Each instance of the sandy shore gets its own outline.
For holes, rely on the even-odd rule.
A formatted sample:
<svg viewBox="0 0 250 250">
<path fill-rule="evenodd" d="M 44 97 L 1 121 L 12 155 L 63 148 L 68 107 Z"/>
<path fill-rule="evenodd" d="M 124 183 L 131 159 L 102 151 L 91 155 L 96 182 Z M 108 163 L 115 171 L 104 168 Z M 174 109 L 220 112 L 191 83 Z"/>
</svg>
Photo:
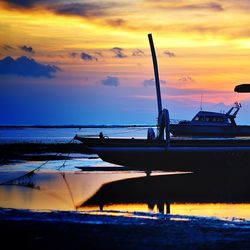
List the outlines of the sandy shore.
<svg viewBox="0 0 250 250">
<path fill-rule="evenodd" d="M 105 214 L 85 214 L 73 212 L 31 212 L 26 210 L 4 209 L 0 209 L 1 241 L 2 245 L 6 245 L 10 249 L 14 249 L 14 245 L 21 249 L 242 249 L 250 249 L 250 222 L 246 221 L 224 221 L 213 218 L 191 217 L 137 213 L 130 216 L 113 216 Z"/>
</svg>

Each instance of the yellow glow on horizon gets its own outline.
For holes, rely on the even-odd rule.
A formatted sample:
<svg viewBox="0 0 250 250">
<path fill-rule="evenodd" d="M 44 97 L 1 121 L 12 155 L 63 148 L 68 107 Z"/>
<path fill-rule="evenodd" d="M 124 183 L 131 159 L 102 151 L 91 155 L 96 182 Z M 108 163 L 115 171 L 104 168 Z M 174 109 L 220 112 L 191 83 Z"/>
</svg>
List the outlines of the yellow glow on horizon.
<svg viewBox="0 0 250 250">
<path fill-rule="evenodd" d="M 250 204 L 242 203 L 244 204 L 238 203 L 171 203 L 170 206 L 170 215 L 193 216 L 216 217 L 222 219 L 233 219 L 231 218 L 245 219 L 250 220 L 250 214 L 249 210 L 250 208 Z M 148 212 L 159 213 L 158 209 L 155 204 L 152 211 L 148 206 L 148 204 L 139 203 L 137 204 L 116 204 L 104 205 L 102 213 L 110 214 L 115 212 L 115 211 L 132 213 L 130 212 Z M 87 206 L 79 210 L 81 211 L 86 211 L 97 210 L 100 208 L 97 206 Z M 166 204 L 164 204 L 164 213 L 166 213 Z"/>
</svg>

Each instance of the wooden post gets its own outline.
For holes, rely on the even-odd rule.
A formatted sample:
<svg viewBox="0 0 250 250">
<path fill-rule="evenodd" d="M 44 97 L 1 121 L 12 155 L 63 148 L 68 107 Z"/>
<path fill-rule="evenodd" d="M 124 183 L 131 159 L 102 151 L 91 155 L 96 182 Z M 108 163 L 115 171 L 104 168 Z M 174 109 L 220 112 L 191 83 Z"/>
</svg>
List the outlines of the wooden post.
<svg viewBox="0 0 250 250">
<path fill-rule="evenodd" d="M 160 84 L 158 68 L 157 60 L 154 46 L 153 41 L 152 34 L 148 34 L 148 37 L 150 45 L 152 57 L 154 69 L 155 80 L 156 86 L 157 101 L 158 105 L 158 118 L 161 115 L 162 111 L 162 104 L 161 95 Z"/>
</svg>

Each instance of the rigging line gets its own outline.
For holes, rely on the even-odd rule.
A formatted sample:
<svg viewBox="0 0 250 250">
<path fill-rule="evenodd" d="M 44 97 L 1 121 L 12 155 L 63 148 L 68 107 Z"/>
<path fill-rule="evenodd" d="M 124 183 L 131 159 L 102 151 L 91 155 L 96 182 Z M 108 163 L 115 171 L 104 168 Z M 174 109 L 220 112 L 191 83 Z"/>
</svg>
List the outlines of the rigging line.
<svg viewBox="0 0 250 250">
<path fill-rule="evenodd" d="M 38 171 L 45 165 L 50 161 L 52 160 L 50 159 L 46 161 L 39 166 L 25 174 L 16 178 L 0 183 L 0 187 L 2 185 L 18 185 L 20 184 L 16 183 L 18 181 L 26 178 L 30 178 L 34 175 L 36 171 Z M 73 136 L 73 139 L 70 140 L 69 144 L 73 141 L 75 140 Z M 54 156 L 57 156 L 62 153 L 60 152 L 59 152 Z M 20 185 L 22 185 L 21 183 Z"/>
<path fill-rule="evenodd" d="M 141 128 L 133 129 L 125 131 L 119 132 L 107 133 L 110 135 L 120 134 L 124 134 L 137 131 L 142 131 L 147 129 L 147 127 L 143 128 Z"/>
<path fill-rule="evenodd" d="M 59 173 L 61 174 L 64 181 L 69 192 L 72 203 L 75 210 L 77 211 L 77 207 L 76 207 L 72 191 L 71 190 L 70 186 L 66 178 L 66 174 L 63 172 Z"/>
<path fill-rule="evenodd" d="M 104 133 L 109 135 L 110 136 L 118 134 L 118 135 L 121 134 L 125 134 L 137 131 L 142 131 L 147 129 L 147 127 L 143 127 L 139 128 L 132 128 L 132 129 L 120 132 L 114 132 L 110 133 L 112 132 L 105 133 L 104 131 Z M 78 134 L 85 137 L 87 138 L 90 137 L 97 137 L 100 135 L 98 134 Z M 152 126 L 155 128 L 158 126 Z"/>
<path fill-rule="evenodd" d="M 72 191 L 71 190 L 70 186 L 66 178 L 66 176 L 65 172 L 62 172 L 60 173 L 63 178 L 64 181 L 68 190 L 73 206 L 76 211 L 77 211 L 77 207 L 76 207 Z M 72 152 L 68 152 L 68 154 L 62 165 L 58 168 L 57 169 L 59 172 L 61 169 L 61 168 L 65 167 L 66 161 L 68 160 L 69 156 Z M 69 143 L 69 144 L 73 142 L 75 139 L 74 140 L 75 136 Z"/>
<path fill-rule="evenodd" d="M 59 170 L 60 172 L 61 168 L 65 167 L 66 161 L 68 160 L 69 156 L 72 152 L 68 152 L 68 153 L 62 165 L 57 168 L 57 170 Z M 71 144 L 75 139 L 75 136 L 74 138 L 67 144 Z"/>
<path fill-rule="evenodd" d="M 32 177 L 35 172 L 36 171 L 37 171 L 43 166 L 49 162 L 51 160 L 48 160 L 41 165 L 27 173 L 23 175 L 18 177 L 11 180 L 0 183 L 0 185 L 9 185 L 13 184 L 17 181 L 21 179 L 28 178 Z"/>
</svg>

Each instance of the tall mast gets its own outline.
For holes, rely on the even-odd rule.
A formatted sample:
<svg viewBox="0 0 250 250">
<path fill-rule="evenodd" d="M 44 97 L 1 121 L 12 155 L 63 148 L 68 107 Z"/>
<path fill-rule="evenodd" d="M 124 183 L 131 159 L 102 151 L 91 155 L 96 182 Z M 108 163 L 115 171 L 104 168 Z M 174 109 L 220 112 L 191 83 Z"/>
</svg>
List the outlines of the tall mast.
<svg viewBox="0 0 250 250">
<path fill-rule="evenodd" d="M 157 101 L 158 105 L 158 118 L 162 112 L 162 104 L 161 97 L 160 84 L 158 68 L 157 60 L 154 46 L 153 41 L 152 34 L 148 34 L 148 37 L 150 45 L 152 57 L 154 69 L 155 80 L 156 86 Z"/>
</svg>

